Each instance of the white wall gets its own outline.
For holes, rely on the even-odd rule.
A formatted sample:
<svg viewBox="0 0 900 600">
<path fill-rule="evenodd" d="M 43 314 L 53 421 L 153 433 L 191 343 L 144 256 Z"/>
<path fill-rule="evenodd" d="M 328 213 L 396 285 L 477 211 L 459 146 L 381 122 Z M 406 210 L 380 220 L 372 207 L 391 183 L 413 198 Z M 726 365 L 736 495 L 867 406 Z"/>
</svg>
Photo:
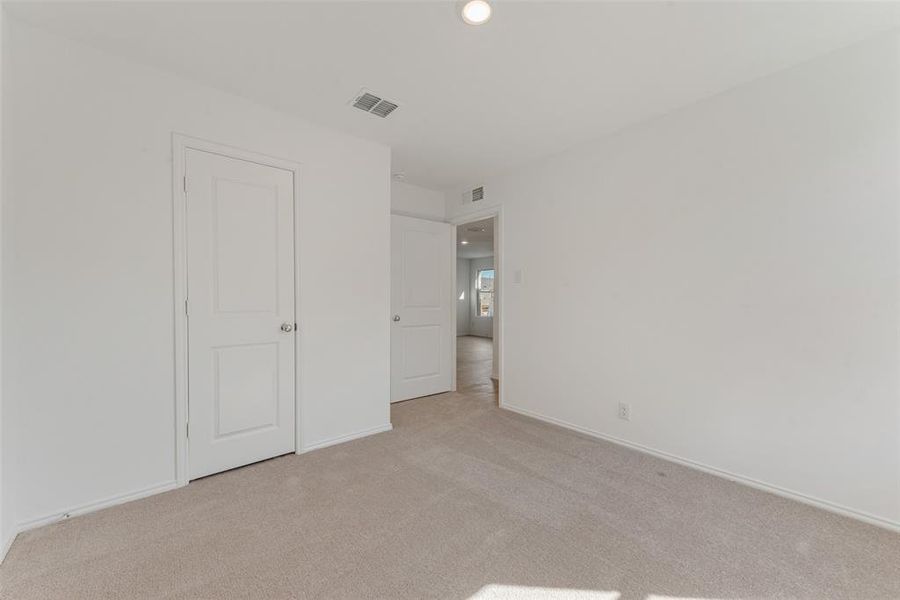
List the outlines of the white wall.
<svg viewBox="0 0 900 600">
<path fill-rule="evenodd" d="M 391 180 L 391 213 L 421 218 L 430 220 L 445 221 L 445 202 L 444 193 L 408 183 L 395 180 Z"/>
<path fill-rule="evenodd" d="M 482 337 L 493 338 L 493 317 L 478 316 L 477 299 L 477 275 L 479 270 L 489 268 L 493 268 L 494 264 L 493 257 L 485 257 L 483 258 L 471 259 L 470 264 L 469 293 L 469 308 L 470 312 L 469 329 L 469 335 L 473 335 Z"/>
<path fill-rule="evenodd" d="M 503 204 L 503 273 L 522 272 L 523 284 L 503 284 L 505 405 L 723 471 L 900 527 L 900 397 L 898 215 L 900 148 L 900 69 L 896 34 L 829 55 L 755 82 L 486 183 L 490 194 L 477 208 Z M 465 213 L 457 192 L 447 194 L 449 217 Z M 631 403 L 631 422 L 616 419 L 617 402 Z"/>
<path fill-rule="evenodd" d="M 77 507 L 168 486 L 174 481 L 172 214 L 172 131 L 301 162 L 299 265 L 299 406 L 302 447 L 389 425 L 389 315 L 390 150 L 386 147 L 322 129 L 215 90 L 83 47 L 10 20 L 6 44 L 4 162 L 8 193 L 3 196 L 3 308 L 16 319 L 7 319 L 3 340 L 3 417 L 11 421 L 4 449 L 16 455 L 12 470 L 3 472 L 5 490 L 13 486 L 16 523 L 26 526 Z"/>
<path fill-rule="evenodd" d="M 457 323 L 457 336 L 462 336 L 469 335 L 471 306 L 471 259 L 457 258 L 456 263 L 456 289 Z"/>
</svg>

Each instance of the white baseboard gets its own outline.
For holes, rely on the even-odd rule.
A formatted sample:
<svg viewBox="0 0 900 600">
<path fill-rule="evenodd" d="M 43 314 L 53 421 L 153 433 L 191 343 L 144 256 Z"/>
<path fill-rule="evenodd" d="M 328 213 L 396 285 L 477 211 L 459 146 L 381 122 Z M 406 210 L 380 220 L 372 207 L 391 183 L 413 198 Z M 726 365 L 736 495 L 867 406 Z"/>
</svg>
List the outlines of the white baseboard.
<svg viewBox="0 0 900 600">
<path fill-rule="evenodd" d="M 13 542 L 18 534 L 26 531 L 99 510 L 175 489 L 178 485 L 176 481 L 172 480 L 129 493 L 114 496 L 101 500 L 74 507 L 36 518 L 21 522 L 0 545 L 0 563 L 4 559 Z M 334 445 L 375 434 L 392 430 L 392 424 L 388 424 L 323 441 L 304 447 L 298 454 Z"/>
<path fill-rule="evenodd" d="M 13 532 L 4 539 L 2 540 L 2 544 L 0 544 L 0 563 L 1 565 L 6 556 L 10 548 L 15 540 L 17 533 Z"/>
<path fill-rule="evenodd" d="M 177 488 L 177 482 L 173 480 L 129 493 L 118 495 L 21 522 L 16 527 L 0 545 L 0 563 L 4 559 L 17 535 L 26 531 L 113 506 L 136 500 Z M 334 445 L 375 434 L 392 430 L 392 424 L 388 424 L 323 441 L 304 447 L 298 454 Z"/>
<path fill-rule="evenodd" d="M 387 424 L 345 435 L 303 446 L 296 454 L 301 454 L 358 439 L 372 435 L 392 430 L 392 423 Z"/>
<path fill-rule="evenodd" d="M 94 512 L 99 510 L 175 489 L 178 485 L 172 480 L 132 492 L 113 496 L 108 498 L 74 507 L 58 512 L 19 523 L 17 527 L 17 534 L 25 531 L 57 522 L 73 517 Z"/>
<path fill-rule="evenodd" d="M 622 446 L 672 462 L 783 497 L 890 530 L 900 533 L 900 523 L 881 517 L 801 493 L 684 458 L 599 432 L 529 410 L 504 403 L 501 408 L 541 421 L 555 425 Z"/>
<path fill-rule="evenodd" d="M 135 491 L 110 497 L 97 501 L 81 505 L 47 515 L 21 522 L 17 525 L 0 547 L 0 562 L 2 562 L 18 534 L 33 529 L 65 520 L 69 518 L 93 512 L 174 489 L 178 486 L 175 481 L 169 481 Z"/>
</svg>

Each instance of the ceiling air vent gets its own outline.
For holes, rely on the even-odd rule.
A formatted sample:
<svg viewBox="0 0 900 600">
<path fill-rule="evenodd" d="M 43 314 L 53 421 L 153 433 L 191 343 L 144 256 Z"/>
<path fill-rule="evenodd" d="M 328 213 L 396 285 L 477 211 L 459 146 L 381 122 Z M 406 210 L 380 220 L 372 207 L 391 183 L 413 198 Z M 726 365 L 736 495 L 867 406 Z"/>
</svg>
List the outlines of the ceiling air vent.
<svg viewBox="0 0 900 600">
<path fill-rule="evenodd" d="M 476 188 L 472 190 L 472 200 L 473 202 L 482 200 L 484 197 L 484 190 L 483 186 Z"/>
<path fill-rule="evenodd" d="M 351 101 L 352 106 L 379 117 L 384 118 L 400 107 L 397 103 L 384 99 L 364 89 Z"/>
<path fill-rule="evenodd" d="M 387 100 L 381 100 L 375 107 L 371 109 L 371 113 L 383 118 L 386 117 L 399 107 L 394 103 Z"/>
</svg>

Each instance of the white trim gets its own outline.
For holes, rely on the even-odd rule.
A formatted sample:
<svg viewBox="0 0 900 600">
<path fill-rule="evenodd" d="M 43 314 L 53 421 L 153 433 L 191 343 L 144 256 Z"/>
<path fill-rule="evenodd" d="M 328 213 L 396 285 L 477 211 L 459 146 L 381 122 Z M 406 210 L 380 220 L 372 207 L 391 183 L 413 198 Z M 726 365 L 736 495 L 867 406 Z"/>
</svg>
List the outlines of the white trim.
<svg viewBox="0 0 900 600">
<path fill-rule="evenodd" d="M 129 493 L 112 496 L 105 499 L 88 503 L 40 517 L 28 520 L 18 524 L 16 534 L 78 516 L 161 493 L 174 489 L 178 486 L 176 481 L 172 480 Z"/>
<path fill-rule="evenodd" d="M 457 317 L 458 309 L 458 287 L 457 274 L 458 268 L 457 245 L 457 227 L 454 223 L 451 229 L 451 253 L 453 261 L 453 266 L 451 274 L 451 282 L 450 286 L 453 299 L 451 312 L 450 331 L 455 334 L 451 343 L 451 385 L 450 392 L 456 392 L 458 388 L 457 377 L 457 340 L 459 336 L 458 331 L 458 321 Z"/>
<path fill-rule="evenodd" d="M 12 532 L 0 545 L 0 564 L 2 564 L 8 553 L 17 536 L 17 532 Z"/>
<path fill-rule="evenodd" d="M 173 273 L 175 397 L 175 480 L 179 488 L 189 482 L 188 446 L 186 435 L 188 407 L 187 321 L 184 308 L 186 299 L 187 281 L 186 244 L 187 240 L 184 180 L 186 173 L 185 155 L 188 148 L 286 170 L 293 173 L 294 213 L 294 230 L 295 320 L 300 316 L 299 298 L 300 272 L 299 248 L 300 234 L 299 224 L 300 202 L 300 164 L 294 161 L 270 156 L 227 145 L 172 132 L 173 178 Z M 302 324 L 298 324 L 295 340 L 295 431 L 294 438 L 295 452 L 301 445 L 300 387 L 298 372 L 300 346 L 298 342 Z"/>
<path fill-rule="evenodd" d="M 66 520 L 70 518 L 90 513 L 172 490 L 184 486 L 175 479 L 129 493 L 112 496 L 105 499 L 81 505 L 19 523 L 0 547 L 0 563 L 2 563 L 18 534 L 41 527 Z M 297 451 L 296 454 L 300 454 L 392 430 L 392 424 L 388 424 L 319 442 Z"/>
<path fill-rule="evenodd" d="M 392 209 L 390 214 L 400 216 L 415 218 L 422 220 L 443 223 L 449 223 L 445 218 L 429 216 L 424 216 L 424 215 L 407 211 L 395 210 Z"/>
<path fill-rule="evenodd" d="M 490 218 L 495 219 L 494 260 L 495 278 L 495 313 L 493 318 L 497 320 L 497 327 L 498 365 L 492 365 L 492 373 L 491 378 L 499 381 L 498 403 L 500 407 L 504 407 L 504 328 L 505 312 L 503 304 L 505 295 L 506 270 L 503 261 L 503 206 L 496 206 L 450 218 L 449 222 L 453 227 L 452 241 L 453 247 L 452 252 L 455 260 L 457 254 L 456 228 L 461 225 Z M 453 301 L 454 309 L 451 313 L 451 330 L 457 332 L 456 304 L 457 300 L 456 294 L 457 288 L 455 261 L 452 280 Z M 456 391 L 457 341 L 458 336 L 456 334 L 453 338 L 451 355 L 452 361 L 452 391 Z"/>
<path fill-rule="evenodd" d="M 298 450 L 296 454 L 301 454 L 343 443 L 381 433 L 393 430 L 392 423 L 387 424 L 345 435 L 314 443 Z"/>
<path fill-rule="evenodd" d="M 734 473 L 675 455 L 602 433 L 526 409 L 504 403 L 501 408 L 544 422 L 559 426 L 588 436 L 606 441 L 719 477 L 782 497 L 896 532 L 900 532 L 900 523 L 838 504 Z"/>
<path fill-rule="evenodd" d="M 502 211 L 502 206 L 499 205 L 491 207 L 487 207 L 476 211 L 467 212 L 453 217 L 448 220 L 449 223 L 456 226 L 495 217 L 500 215 Z"/>
</svg>

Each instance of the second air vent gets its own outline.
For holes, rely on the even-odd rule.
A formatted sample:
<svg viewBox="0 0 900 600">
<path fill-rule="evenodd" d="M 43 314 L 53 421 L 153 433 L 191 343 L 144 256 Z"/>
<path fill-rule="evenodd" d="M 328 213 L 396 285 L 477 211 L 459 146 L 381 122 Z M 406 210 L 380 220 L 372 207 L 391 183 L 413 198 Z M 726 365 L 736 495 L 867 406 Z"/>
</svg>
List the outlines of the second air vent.
<svg viewBox="0 0 900 600">
<path fill-rule="evenodd" d="M 386 117 L 396 110 L 400 106 L 395 102 L 389 101 L 364 89 L 350 102 L 352 106 L 369 113 L 382 118 Z"/>
<path fill-rule="evenodd" d="M 472 201 L 481 201 L 484 197 L 484 190 L 483 185 L 482 187 L 478 187 L 472 190 Z"/>
</svg>

